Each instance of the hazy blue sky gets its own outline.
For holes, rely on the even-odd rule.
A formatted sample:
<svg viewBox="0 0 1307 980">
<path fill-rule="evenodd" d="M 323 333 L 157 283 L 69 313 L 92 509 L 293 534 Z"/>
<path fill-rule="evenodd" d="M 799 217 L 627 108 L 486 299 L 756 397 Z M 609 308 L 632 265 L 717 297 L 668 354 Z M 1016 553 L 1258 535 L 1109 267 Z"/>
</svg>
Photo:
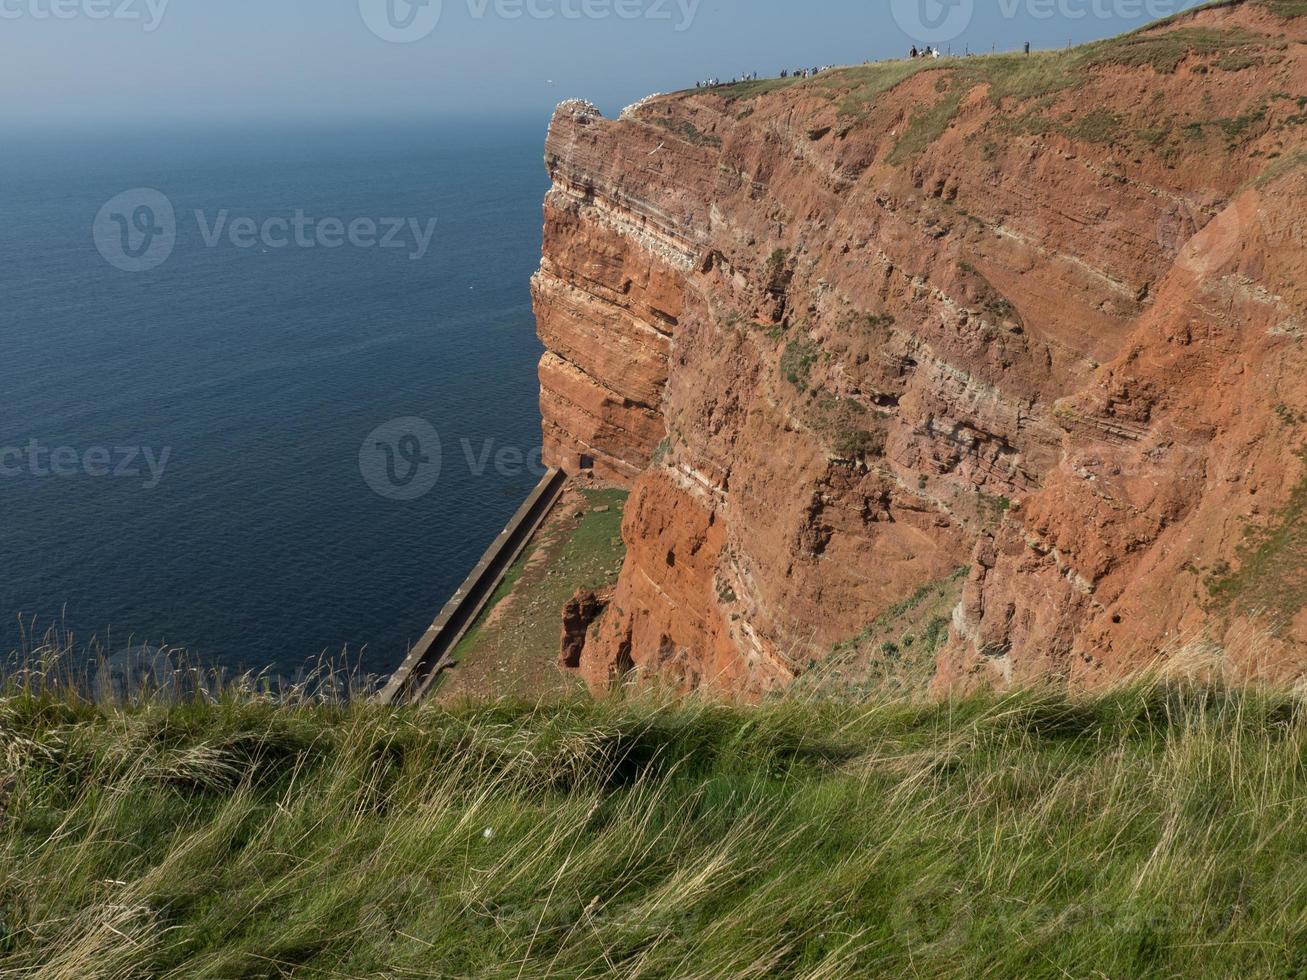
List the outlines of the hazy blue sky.
<svg viewBox="0 0 1307 980">
<path fill-rule="evenodd" d="M 932 24 L 955 50 L 1014 49 L 1027 39 L 1039 47 L 1061 46 L 1137 28 L 1156 16 L 1196 5 L 1196 0 L 431 0 L 413 8 L 404 0 L 0 0 L 0 120 L 10 122 L 285 119 L 545 114 L 564 97 L 586 97 L 610 113 L 650 92 L 683 88 L 710 74 L 726 77 L 749 70 L 771 75 L 784 66 L 851 63 L 902 55 L 913 41 L 903 25 L 923 24 L 914 33 L 928 36 Z M 385 33 L 409 42 L 386 41 Z"/>
</svg>

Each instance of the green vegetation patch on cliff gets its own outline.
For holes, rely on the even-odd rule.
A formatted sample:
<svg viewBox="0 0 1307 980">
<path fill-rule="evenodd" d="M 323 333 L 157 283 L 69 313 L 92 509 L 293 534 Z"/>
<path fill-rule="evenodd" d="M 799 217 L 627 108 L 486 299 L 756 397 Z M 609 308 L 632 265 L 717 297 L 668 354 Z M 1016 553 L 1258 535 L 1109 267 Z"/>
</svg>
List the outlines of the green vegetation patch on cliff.
<svg viewBox="0 0 1307 980">
<path fill-rule="evenodd" d="M 786 345 L 780 359 L 780 375 L 802 393 L 808 390 L 812 368 L 817 361 L 820 349 L 810 340 L 790 340 Z"/>
<path fill-rule="evenodd" d="M 1186 20 L 1191 20 L 1205 11 L 1236 7 L 1246 4 L 1250 4 L 1262 7 L 1286 19 L 1298 16 L 1307 16 L 1307 0 L 1208 0 L 1189 9 L 1167 16 L 1140 29 L 1136 33 L 1159 29 Z"/>
<path fill-rule="evenodd" d="M 1010 121 L 1016 132 L 1061 132 L 1095 142 L 1113 142 L 1143 128 L 1119 117 L 1069 118 L 1056 123 L 1039 116 L 1057 96 L 1085 85 L 1101 70 L 1115 68 L 1146 68 L 1161 74 L 1173 74 L 1186 59 L 1196 57 L 1223 71 L 1240 71 L 1263 64 L 1267 53 L 1285 49 L 1287 41 L 1244 29 L 1181 25 L 1194 14 L 1189 11 L 1140 31 L 1064 51 L 1001 54 L 966 58 L 895 60 L 832 70 L 809 79 L 767 79 L 741 83 L 712 90 L 732 102 L 798 87 L 836 102 L 839 116 L 851 126 L 869 115 L 884 95 L 924 72 L 937 77 L 936 86 L 945 97 L 911 113 L 905 132 L 896 140 L 890 161 L 905 164 L 934 143 L 952 124 L 968 91 L 979 85 L 986 85 L 993 104 L 1044 102 L 1042 107 L 1017 106 L 1021 118 Z M 1258 0 L 1283 17 L 1299 16 L 1307 0 Z"/>
<path fill-rule="evenodd" d="M 1248 186 L 1263 189 L 1284 177 L 1302 170 L 1307 169 L 1307 150 L 1298 150 L 1286 156 L 1277 159 L 1270 163 L 1262 173 L 1249 182 Z"/>
<path fill-rule="evenodd" d="M 929 63 L 924 61 L 903 60 L 856 67 L 839 71 L 830 75 L 820 76 L 822 86 L 828 89 L 836 89 L 843 92 L 838 110 L 841 117 L 858 116 L 863 115 L 879 96 L 927 68 Z"/>
<path fill-rule="evenodd" d="M 903 136 L 899 139 L 889 157 L 891 163 L 902 164 L 911 160 L 935 142 L 953 122 L 961 103 L 963 93 L 959 90 L 947 93 L 932 107 L 916 109 L 910 118 Z"/>
<path fill-rule="evenodd" d="M 1096 109 L 1078 118 L 1074 112 L 1056 122 L 1041 115 L 1056 104 L 1058 96 L 1086 85 L 1099 70 L 1113 67 L 1148 68 L 1163 74 L 1174 73 L 1185 59 L 1194 56 L 1212 59 L 1213 66 L 1232 71 L 1253 66 L 1264 52 L 1282 49 L 1286 42 L 1242 29 L 1183 27 L 1165 31 L 1146 31 L 1091 44 L 1067 51 L 996 55 L 934 63 L 941 77 L 936 87 L 948 93 L 929 107 L 916 109 L 890 157 L 891 162 L 902 165 L 917 156 L 937 140 L 954 121 L 967 92 L 980 85 L 987 85 L 990 101 L 998 107 L 1013 103 L 1008 128 L 1017 132 L 1062 132 L 1071 137 L 1102 143 L 1118 140 L 1133 130 L 1124 117 Z M 872 98 L 845 103 L 845 110 L 869 110 Z M 875 96 L 916 74 L 916 69 L 873 92 Z M 890 80 L 889 66 L 883 66 L 880 77 Z"/>
<path fill-rule="evenodd" d="M 837 646 L 827 660 L 810 664 L 809 669 L 796 683 L 795 696 L 816 696 L 826 699 L 859 701 L 884 693 L 922 697 L 935 670 L 937 655 L 947 641 L 953 611 L 959 602 L 969 569 L 962 568 L 944 579 L 924 585 L 888 609 L 854 638 Z"/>
<path fill-rule="evenodd" d="M 888 433 L 883 419 L 855 399 L 837 397 L 827 393 L 819 393 L 808 413 L 808 421 L 836 457 L 847 461 L 856 462 L 883 455 Z"/>
<path fill-rule="evenodd" d="M 789 88 L 799 83 L 802 79 L 798 77 L 760 79 L 723 86 L 708 91 L 721 96 L 729 102 L 752 99 L 773 92 Z"/>
<path fill-rule="evenodd" d="M 217 702 L 111 711 L 49 694 L 12 691 L 0 700 L 0 786 L 12 793 L 0 819 L 0 972 L 12 976 L 229 978 L 408 976 L 548 977 L 1123 976 L 1299 977 L 1307 966 L 1303 855 L 1307 850 L 1307 714 L 1292 695 L 1142 685 L 1092 699 L 1030 693 L 941 704 L 778 702 L 752 709 L 699 700 L 562 701 L 543 707 L 501 703 L 450 711 L 280 701 L 249 691 L 230 691 Z"/>
<path fill-rule="evenodd" d="M 1267 620 L 1273 629 L 1281 631 L 1289 626 L 1294 616 L 1307 606 L 1307 475 L 1292 492 L 1288 503 L 1267 527 L 1249 527 L 1246 540 L 1239 550 L 1239 567 L 1237 571 L 1226 566 L 1213 570 L 1207 580 L 1207 588 L 1216 606 L 1255 615 Z M 1307 467 L 1307 451 L 1300 457 Z"/>
<path fill-rule="evenodd" d="M 1162 74 L 1172 74 L 1185 59 L 1193 55 L 1226 57 L 1284 46 L 1285 42 L 1239 28 L 1224 30 L 1201 27 L 1188 27 L 1164 31 L 1154 31 L 1132 34 L 1095 43 L 1078 50 L 1078 55 L 1083 64 L 1093 67 L 1111 66 L 1138 67 L 1147 66 Z"/>
<path fill-rule="evenodd" d="M 1302 17 L 1307 17 L 1307 0 L 1258 0 L 1262 5 L 1278 16 L 1287 19 Z"/>
<path fill-rule="evenodd" d="M 670 118 L 662 116 L 653 116 L 650 121 L 660 126 L 679 138 L 695 146 L 717 148 L 722 146 L 722 139 L 716 136 L 703 133 L 689 120 Z"/>
</svg>

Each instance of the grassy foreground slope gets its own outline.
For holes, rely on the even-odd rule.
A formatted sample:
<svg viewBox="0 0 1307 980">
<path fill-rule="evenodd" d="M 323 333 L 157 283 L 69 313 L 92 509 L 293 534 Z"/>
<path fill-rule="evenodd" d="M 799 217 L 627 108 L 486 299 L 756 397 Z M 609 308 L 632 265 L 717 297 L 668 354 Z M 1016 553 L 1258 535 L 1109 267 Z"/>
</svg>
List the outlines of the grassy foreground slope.
<svg viewBox="0 0 1307 980">
<path fill-rule="evenodd" d="M 172 977 L 999 976 L 1307 976 L 1307 708 L 1295 697 L 1149 684 L 1090 700 L 1030 693 L 937 706 L 778 702 L 759 709 L 646 700 L 403 710 L 286 703 L 234 692 L 220 702 L 116 712 L 20 692 L 0 700 L 0 976 Z"/>
</svg>

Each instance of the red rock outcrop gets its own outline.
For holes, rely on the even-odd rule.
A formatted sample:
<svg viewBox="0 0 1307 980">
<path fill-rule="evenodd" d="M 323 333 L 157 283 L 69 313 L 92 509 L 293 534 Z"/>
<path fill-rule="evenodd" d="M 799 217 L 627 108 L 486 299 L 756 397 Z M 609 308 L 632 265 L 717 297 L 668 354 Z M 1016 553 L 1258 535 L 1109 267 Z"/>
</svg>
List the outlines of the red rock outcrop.
<svg viewBox="0 0 1307 980">
<path fill-rule="evenodd" d="M 561 653 L 560 664 L 564 669 L 575 670 L 580 669 L 584 650 L 588 642 L 591 628 L 607 609 L 612 599 L 612 590 L 581 589 L 565 605 L 562 611 Z"/>
<path fill-rule="evenodd" d="M 705 685 L 747 698 L 784 684 L 916 589 L 970 563 L 972 574 L 935 682 L 940 690 L 1047 677 L 1089 684 L 1139 667 L 1181 636 L 1222 636 L 1254 623 L 1268 635 L 1248 673 L 1301 674 L 1307 661 L 1307 588 L 1297 564 L 1299 509 L 1307 511 L 1302 451 L 1307 400 L 1303 339 L 1307 115 L 1307 22 L 1273 0 L 1250 0 L 1177 18 L 1146 32 L 1062 54 L 863 66 L 796 82 L 755 84 L 651 99 L 611 122 L 585 103 L 564 103 L 550 126 L 544 260 L 533 288 L 546 355 L 540 367 L 548 460 L 575 471 L 585 461 L 634 488 L 624 528 L 629 554 L 613 600 L 579 653 L 581 669 L 596 689 L 634 668 L 686 690 Z"/>
</svg>

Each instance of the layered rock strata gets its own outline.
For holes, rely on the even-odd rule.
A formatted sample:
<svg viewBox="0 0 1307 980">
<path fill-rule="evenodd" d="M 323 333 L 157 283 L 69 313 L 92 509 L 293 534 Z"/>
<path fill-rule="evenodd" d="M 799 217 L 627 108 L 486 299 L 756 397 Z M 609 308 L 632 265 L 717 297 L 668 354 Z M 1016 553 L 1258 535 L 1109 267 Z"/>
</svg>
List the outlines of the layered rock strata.
<svg viewBox="0 0 1307 980">
<path fill-rule="evenodd" d="M 1060 54 L 878 65 L 656 98 L 610 122 L 586 103 L 564 103 L 550 126 L 544 256 L 533 286 L 542 340 L 541 394 L 548 462 L 630 485 L 626 564 L 614 594 L 569 654 L 596 690 L 634 671 L 683 690 L 709 687 L 747 699 L 784 685 L 922 586 L 970 565 L 970 578 L 934 683 L 939 691 L 1046 679 L 1093 685 L 1133 671 L 1190 638 L 1260 637 L 1239 646 L 1237 669 L 1254 676 L 1297 676 L 1307 664 L 1307 543 L 1299 539 L 1307 423 L 1306 303 L 1307 20 L 1277 0 L 1246 0 L 1180 17 L 1138 34 Z"/>
</svg>

